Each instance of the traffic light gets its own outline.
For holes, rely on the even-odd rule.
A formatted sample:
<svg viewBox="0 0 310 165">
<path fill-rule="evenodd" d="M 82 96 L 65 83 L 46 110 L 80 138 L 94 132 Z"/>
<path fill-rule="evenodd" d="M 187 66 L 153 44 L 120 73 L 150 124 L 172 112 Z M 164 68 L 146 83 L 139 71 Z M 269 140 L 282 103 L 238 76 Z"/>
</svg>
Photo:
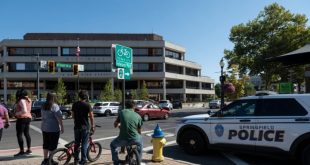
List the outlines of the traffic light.
<svg viewBox="0 0 310 165">
<path fill-rule="evenodd" d="M 49 60 L 48 63 L 48 72 L 50 73 L 54 73 L 55 71 L 55 61 L 51 60 Z"/>
<path fill-rule="evenodd" d="M 78 64 L 73 64 L 73 75 L 78 75 L 78 71 L 79 73 L 78 68 Z"/>
</svg>

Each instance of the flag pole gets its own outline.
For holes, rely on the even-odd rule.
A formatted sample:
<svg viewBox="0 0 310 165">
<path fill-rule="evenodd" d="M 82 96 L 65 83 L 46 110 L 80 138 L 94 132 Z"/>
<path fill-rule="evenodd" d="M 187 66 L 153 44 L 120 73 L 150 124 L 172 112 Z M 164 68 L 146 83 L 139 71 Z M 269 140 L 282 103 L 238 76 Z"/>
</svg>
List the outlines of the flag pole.
<svg viewBox="0 0 310 165">
<path fill-rule="evenodd" d="M 80 51 L 79 42 L 79 38 L 77 38 L 78 42 L 77 40 L 78 43 L 77 52 L 76 51 L 77 59 L 78 68 L 77 75 L 77 90 L 79 93 L 79 61 Z"/>
</svg>

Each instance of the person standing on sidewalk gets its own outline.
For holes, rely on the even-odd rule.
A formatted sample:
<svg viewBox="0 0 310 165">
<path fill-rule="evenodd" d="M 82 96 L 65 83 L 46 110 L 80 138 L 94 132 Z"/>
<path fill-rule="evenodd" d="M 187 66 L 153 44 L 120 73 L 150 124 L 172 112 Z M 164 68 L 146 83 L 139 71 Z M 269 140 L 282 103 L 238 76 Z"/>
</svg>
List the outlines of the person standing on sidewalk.
<svg viewBox="0 0 310 165">
<path fill-rule="evenodd" d="M 28 93 L 25 89 L 21 89 L 17 91 L 16 96 L 16 110 L 15 115 L 17 119 L 16 122 L 16 128 L 17 138 L 20 149 L 19 153 L 18 153 L 13 156 L 20 156 L 26 154 L 32 154 L 31 147 L 31 138 L 29 134 L 29 128 L 32 116 L 31 115 L 31 103 L 32 103 L 29 97 L 28 98 Z M 27 145 L 27 150 L 28 151 L 24 152 L 24 144 L 22 134 L 23 134 L 23 132 L 26 139 Z"/>
<path fill-rule="evenodd" d="M 10 125 L 8 112 L 6 108 L 1 104 L 0 105 L 0 142 L 2 137 L 3 128 L 8 128 Z M 4 124 L 3 119 L 4 118 L 6 122 Z"/>
<path fill-rule="evenodd" d="M 64 131 L 63 123 L 62 118 L 62 114 L 59 107 L 57 103 L 56 94 L 57 93 L 50 93 L 50 91 L 47 95 L 47 99 L 45 103 L 42 106 L 41 111 L 42 117 L 41 128 L 43 136 L 43 151 L 44 159 L 41 165 L 48 165 L 48 155 L 57 148 L 58 142 L 60 136 L 60 132 L 62 134 Z"/>
<path fill-rule="evenodd" d="M 79 97 L 79 101 L 75 102 L 72 106 L 72 116 L 74 120 L 74 130 L 75 142 L 76 146 L 75 147 L 74 158 L 75 158 L 74 162 L 76 165 L 79 159 L 79 148 L 81 144 L 81 159 L 79 163 L 80 164 L 84 165 L 86 162 L 86 156 L 88 145 L 89 131 L 90 129 L 92 133 L 95 129 L 93 111 L 91 106 L 88 102 L 88 97 L 89 99 L 88 92 L 85 90 L 81 90 L 78 95 Z M 91 125 L 89 125 L 89 122 L 88 117 L 90 120 Z"/>
</svg>

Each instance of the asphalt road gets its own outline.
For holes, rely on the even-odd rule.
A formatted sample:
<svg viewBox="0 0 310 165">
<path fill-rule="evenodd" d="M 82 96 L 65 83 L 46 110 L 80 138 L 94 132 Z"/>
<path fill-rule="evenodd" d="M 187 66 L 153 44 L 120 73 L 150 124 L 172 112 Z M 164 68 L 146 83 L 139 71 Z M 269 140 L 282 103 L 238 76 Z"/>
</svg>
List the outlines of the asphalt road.
<svg viewBox="0 0 310 165">
<path fill-rule="evenodd" d="M 185 153 L 175 142 L 176 137 L 175 137 L 174 133 L 178 120 L 185 116 L 196 114 L 206 113 L 209 110 L 203 108 L 198 109 L 182 109 L 173 110 L 170 117 L 166 120 L 151 120 L 144 123 L 142 132 L 143 130 L 144 152 L 152 152 L 151 134 L 158 123 L 166 135 L 167 144 L 164 149 L 164 155 L 171 158 L 188 162 L 195 164 L 200 164 L 217 165 L 219 164 L 224 165 L 236 164 L 267 165 L 282 165 L 297 164 L 293 162 L 295 161 L 287 160 L 284 158 L 266 157 L 232 153 L 215 151 L 210 151 L 198 156 L 192 156 Z M 96 124 L 102 126 L 96 129 L 96 133 L 93 135 L 93 139 L 100 142 L 105 149 L 109 149 L 110 142 L 119 134 L 119 130 L 113 127 L 113 123 L 117 116 L 111 116 L 109 117 L 95 117 Z M 15 129 L 15 124 L 14 121 L 9 129 L 4 130 L 2 140 L 0 143 L 0 151 L 10 150 L 18 148 Z M 41 120 L 31 122 L 30 132 L 32 139 L 32 147 L 42 146 L 42 136 L 40 132 L 40 128 Z M 61 135 L 61 139 L 60 143 L 64 144 L 73 140 L 74 139 L 73 122 L 71 118 L 64 121 L 65 132 Z"/>
</svg>

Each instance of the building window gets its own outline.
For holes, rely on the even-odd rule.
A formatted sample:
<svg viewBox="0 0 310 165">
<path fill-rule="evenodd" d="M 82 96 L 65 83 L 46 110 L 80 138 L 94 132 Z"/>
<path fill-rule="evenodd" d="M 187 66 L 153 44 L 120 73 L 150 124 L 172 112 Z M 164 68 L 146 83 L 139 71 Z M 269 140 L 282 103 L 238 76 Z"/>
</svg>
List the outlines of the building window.
<svg viewBox="0 0 310 165">
<path fill-rule="evenodd" d="M 78 55 L 83 56 L 110 56 L 111 54 L 111 48 L 94 48 L 80 47 L 80 54 Z M 76 47 L 72 47 L 68 48 L 69 47 L 63 47 L 62 50 L 62 56 L 76 56 L 76 49 L 77 49 Z"/>
<path fill-rule="evenodd" d="M 199 89 L 199 82 L 190 81 L 186 81 L 186 88 L 193 89 Z"/>
<path fill-rule="evenodd" d="M 163 52 L 162 48 L 133 48 L 133 56 L 162 56 Z"/>
<path fill-rule="evenodd" d="M 170 80 L 166 81 L 166 88 L 183 88 L 183 81 L 173 80 Z"/>
<path fill-rule="evenodd" d="M 192 76 L 196 76 L 197 78 L 198 74 L 198 70 L 196 69 L 186 68 L 186 75 Z"/>
<path fill-rule="evenodd" d="M 57 56 L 57 52 L 58 48 L 37 48 L 23 47 L 25 48 L 19 47 L 9 47 L 8 50 L 8 55 L 11 56 L 37 56 L 39 53 L 39 56 Z"/>
<path fill-rule="evenodd" d="M 134 63 L 133 66 L 133 71 L 136 72 L 161 72 L 163 71 L 162 64 L 160 63 Z"/>
<path fill-rule="evenodd" d="M 213 84 L 209 83 L 202 83 L 202 89 L 207 90 L 212 90 L 211 85 Z"/>
<path fill-rule="evenodd" d="M 179 66 L 168 64 L 166 64 L 166 72 L 176 73 L 179 74 L 183 74 L 183 68 Z"/>
<path fill-rule="evenodd" d="M 165 52 L 165 56 L 167 57 L 176 59 L 181 60 L 182 58 L 181 57 L 181 53 L 175 52 L 176 51 L 167 50 L 166 48 Z"/>
<path fill-rule="evenodd" d="M 148 80 L 150 81 L 145 81 L 146 85 L 148 89 L 159 89 L 163 88 L 162 81 L 155 81 L 157 80 L 152 81 Z"/>
</svg>

